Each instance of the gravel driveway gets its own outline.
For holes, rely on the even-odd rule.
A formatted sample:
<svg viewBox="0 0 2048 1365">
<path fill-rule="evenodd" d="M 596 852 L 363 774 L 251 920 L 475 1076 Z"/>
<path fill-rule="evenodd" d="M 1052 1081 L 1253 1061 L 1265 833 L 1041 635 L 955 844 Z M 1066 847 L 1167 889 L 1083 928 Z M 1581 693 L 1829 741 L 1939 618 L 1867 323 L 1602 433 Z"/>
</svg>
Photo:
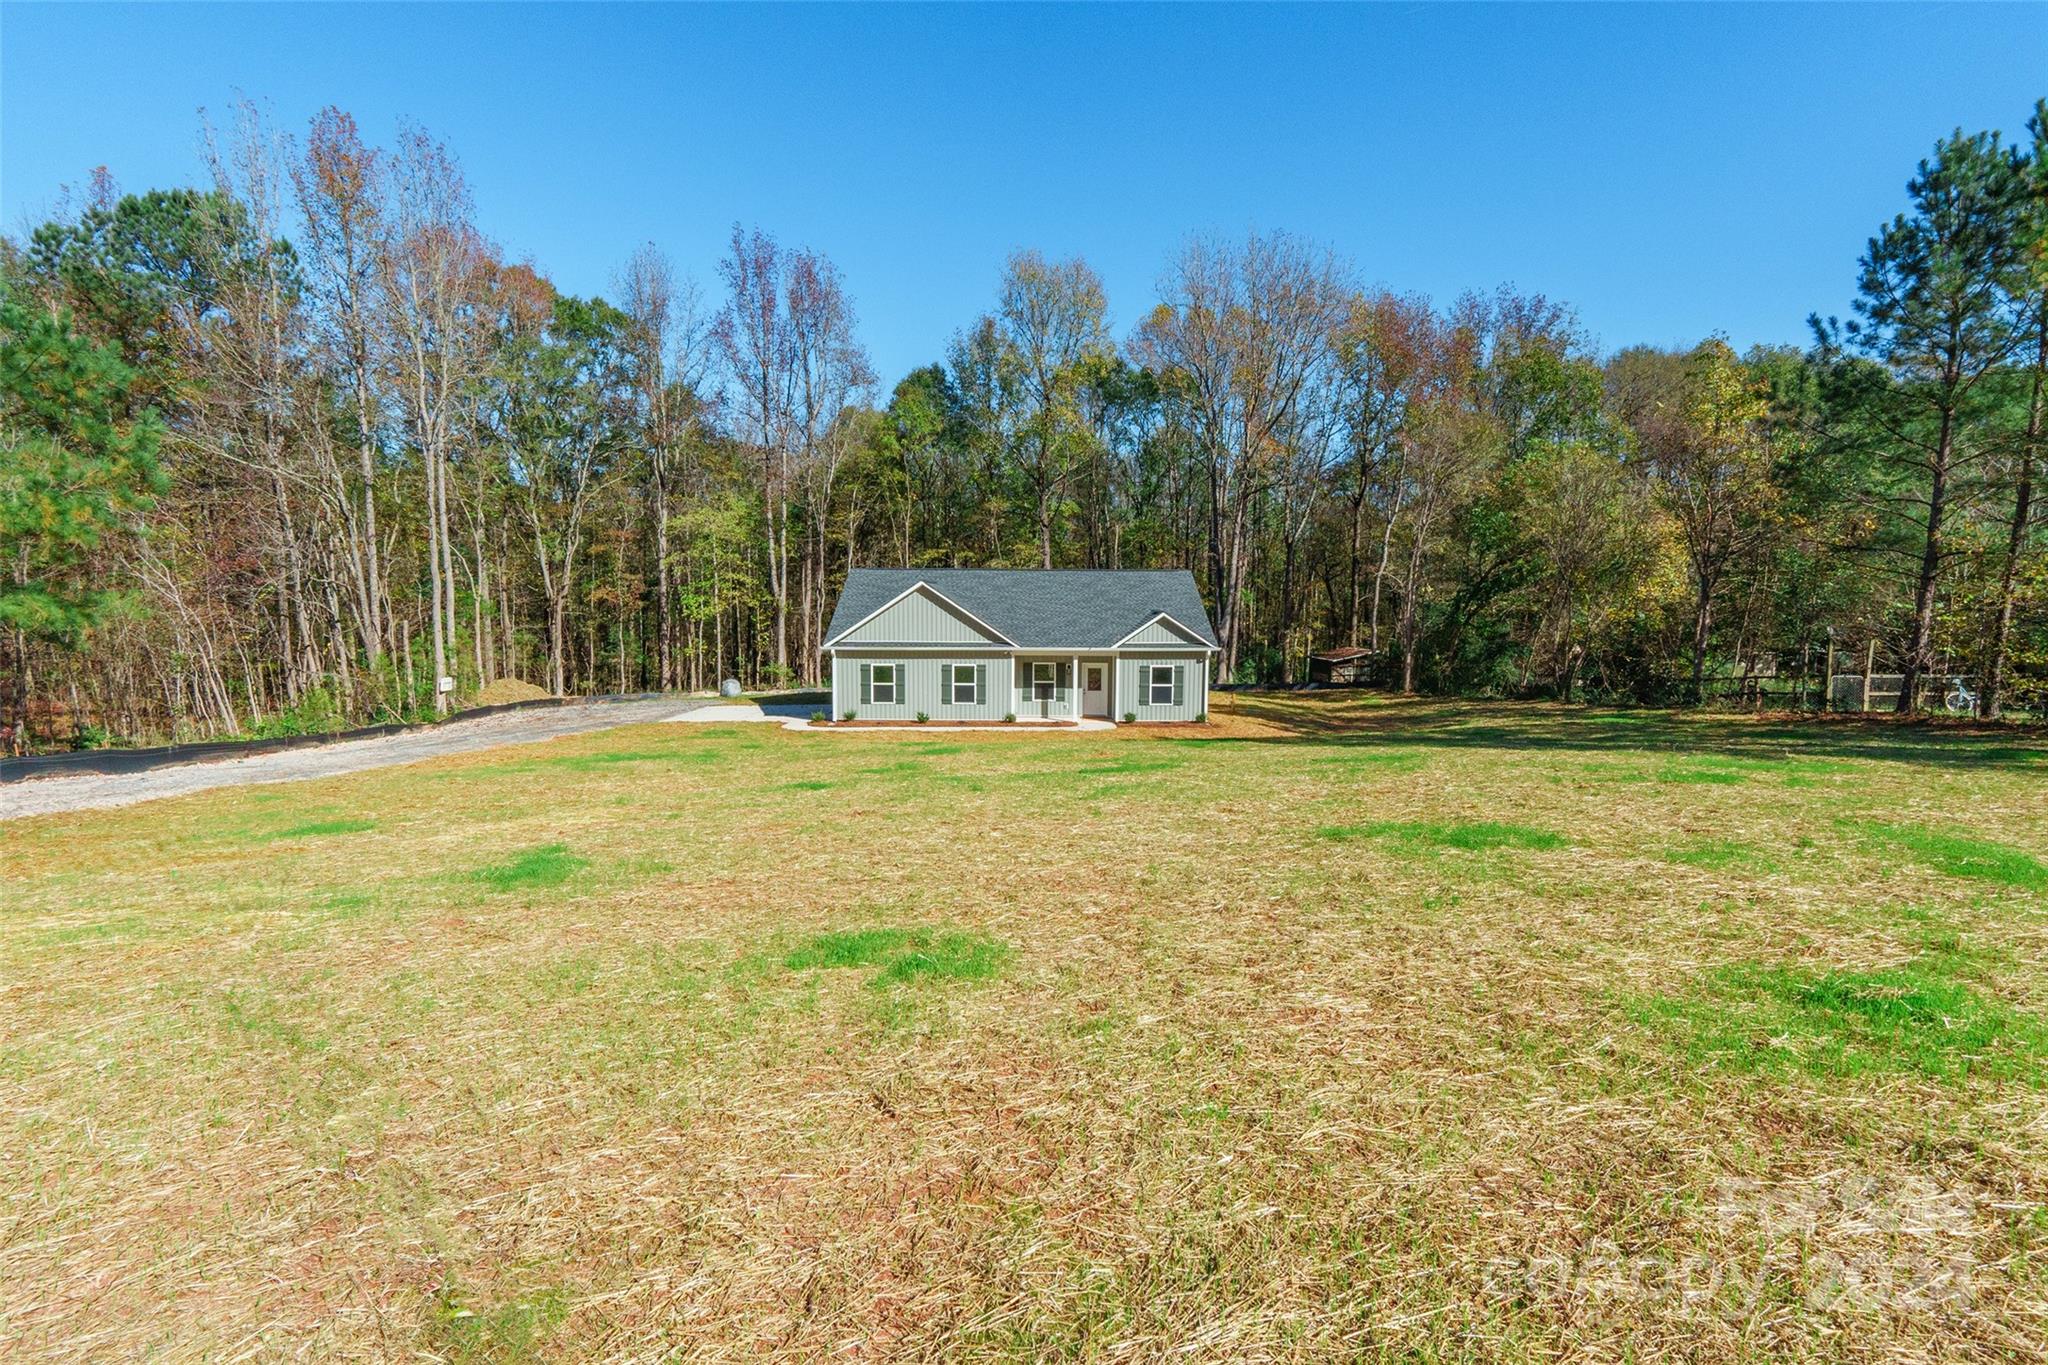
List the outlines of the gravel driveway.
<svg viewBox="0 0 2048 1365">
<path fill-rule="evenodd" d="M 502 713 L 402 734 L 211 762 L 192 763 L 124 775 L 86 774 L 41 778 L 0 786 L 0 820 L 78 810 L 125 805 L 217 787 L 285 782 L 344 774 L 510 744 L 518 744 L 624 725 L 668 720 L 712 702 L 700 699 L 666 699 L 645 701 L 582 704 Z"/>
</svg>

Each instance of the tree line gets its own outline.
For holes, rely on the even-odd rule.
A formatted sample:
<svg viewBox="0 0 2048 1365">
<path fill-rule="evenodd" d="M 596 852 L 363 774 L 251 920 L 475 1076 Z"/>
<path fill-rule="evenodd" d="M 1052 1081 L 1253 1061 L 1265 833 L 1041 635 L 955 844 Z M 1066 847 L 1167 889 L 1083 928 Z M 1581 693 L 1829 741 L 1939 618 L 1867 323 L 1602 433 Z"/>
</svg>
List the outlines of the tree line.
<svg viewBox="0 0 2048 1365">
<path fill-rule="evenodd" d="M 1807 687 L 1833 647 L 1903 674 L 1902 710 L 1964 675 L 1986 717 L 2039 701 L 2048 670 L 2048 556 L 2038 498 L 2048 360 L 2048 105 L 2037 105 L 2022 142 L 1958 131 L 1937 143 L 1859 259 L 1852 316 L 1814 320 L 1808 346 L 1597 349 L 1568 305 L 1507 287 L 1440 303 L 1371 286 L 1353 261 L 1287 232 L 1189 238 L 1133 328 L 1117 336 L 1102 281 L 1084 261 L 1019 250 L 1004 263 L 987 313 L 964 321 L 940 359 L 883 390 L 862 345 L 851 290 L 828 256 L 737 225 L 709 288 L 682 277 L 653 245 L 624 261 L 606 298 L 570 296 L 487 238 L 453 153 L 418 127 L 377 148 L 334 108 L 287 135 L 248 105 L 207 136 L 204 184 L 123 194 L 101 173 L 48 221 L 0 244 L 0 722 L 48 740 L 61 716 L 87 741 L 299 729 L 444 711 L 509 678 L 562 694 L 817 683 L 825 620 L 849 566 L 1188 567 L 1201 585 L 1220 638 L 1219 681 L 1291 684 L 1319 649 L 1355 647 L 1384 686 L 1433 692 L 1694 704 L 1794 677 Z"/>
</svg>

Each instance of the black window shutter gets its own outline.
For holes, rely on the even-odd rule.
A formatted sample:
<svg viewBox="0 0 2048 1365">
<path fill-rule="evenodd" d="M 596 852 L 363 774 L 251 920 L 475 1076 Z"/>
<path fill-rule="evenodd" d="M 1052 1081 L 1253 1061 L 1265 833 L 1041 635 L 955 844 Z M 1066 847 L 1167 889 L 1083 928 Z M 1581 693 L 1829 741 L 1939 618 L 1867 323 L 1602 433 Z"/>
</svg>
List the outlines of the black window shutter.
<svg viewBox="0 0 2048 1365">
<path fill-rule="evenodd" d="M 872 665 L 868 663 L 862 663 L 859 668 L 859 700 L 862 705 L 872 704 Z"/>
<path fill-rule="evenodd" d="M 976 664 L 975 669 L 975 702 L 979 705 L 985 705 L 987 701 L 987 664 Z"/>
<path fill-rule="evenodd" d="M 1184 691 L 1185 665 L 1175 665 L 1173 669 L 1173 705 L 1177 708 L 1184 704 Z"/>
</svg>

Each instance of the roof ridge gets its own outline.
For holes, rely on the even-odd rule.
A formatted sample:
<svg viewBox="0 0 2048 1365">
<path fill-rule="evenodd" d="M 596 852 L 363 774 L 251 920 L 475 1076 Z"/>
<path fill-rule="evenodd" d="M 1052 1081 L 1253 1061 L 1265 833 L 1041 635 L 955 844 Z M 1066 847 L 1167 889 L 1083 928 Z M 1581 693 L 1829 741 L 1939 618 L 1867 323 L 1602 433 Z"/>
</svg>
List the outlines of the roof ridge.
<svg viewBox="0 0 2048 1365">
<path fill-rule="evenodd" d="M 827 630 L 828 640 L 858 628 L 869 617 L 920 585 L 987 631 L 1020 647 L 1061 646 L 1108 647 L 1158 616 L 1215 649 L 1215 634 L 1195 575 L 1189 568 L 1055 569 L 1001 566 L 945 566 L 867 565 L 848 570 Z"/>
<path fill-rule="evenodd" d="M 1063 568 L 1021 568 L 998 566 L 938 566 L 922 567 L 900 566 L 854 566 L 849 572 L 925 573 L 930 572 L 959 573 L 1017 573 L 1040 574 L 1078 573 L 1095 574 L 1187 574 L 1192 576 L 1192 571 L 1184 568 L 1120 569 Z"/>
</svg>

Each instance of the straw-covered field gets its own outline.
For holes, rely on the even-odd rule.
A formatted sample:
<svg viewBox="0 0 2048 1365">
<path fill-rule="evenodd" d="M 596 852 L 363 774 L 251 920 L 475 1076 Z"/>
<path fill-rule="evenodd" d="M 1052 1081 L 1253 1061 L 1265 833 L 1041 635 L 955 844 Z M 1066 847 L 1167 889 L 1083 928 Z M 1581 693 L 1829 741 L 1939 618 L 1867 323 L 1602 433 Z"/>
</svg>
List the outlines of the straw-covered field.
<svg viewBox="0 0 2048 1365">
<path fill-rule="evenodd" d="M 0 1357 L 1258 1359 L 2042 1359 L 2048 1345 L 2048 741 L 1993 734 L 1448 704 L 1242 698 L 1206 733 L 800 735 L 765 726 L 647 725 L 364 774 L 9 823 L 0 855 Z"/>
</svg>

